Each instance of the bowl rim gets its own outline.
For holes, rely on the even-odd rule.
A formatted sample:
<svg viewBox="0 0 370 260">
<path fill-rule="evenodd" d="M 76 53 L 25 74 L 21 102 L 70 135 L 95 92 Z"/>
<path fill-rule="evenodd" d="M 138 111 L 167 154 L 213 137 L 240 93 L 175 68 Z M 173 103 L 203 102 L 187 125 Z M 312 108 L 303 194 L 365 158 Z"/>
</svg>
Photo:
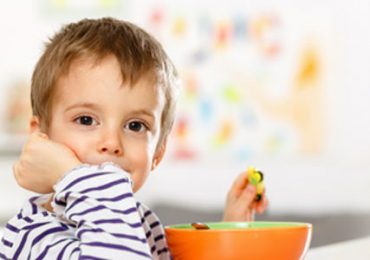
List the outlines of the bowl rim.
<svg viewBox="0 0 370 260">
<path fill-rule="evenodd" d="M 210 226 L 210 229 L 206 229 L 198 230 L 192 227 L 190 223 L 184 223 L 169 225 L 164 226 L 165 230 L 186 232 L 199 231 L 213 232 L 216 231 L 234 231 L 236 232 L 248 230 L 268 230 L 291 229 L 295 229 L 300 228 L 307 229 L 312 229 L 312 223 L 305 222 L 283 221 L 244 221 L 246 222 L 241 221 L 227 222 L 219 221 L 221 222 L 200 222 Z"/>
</svg>

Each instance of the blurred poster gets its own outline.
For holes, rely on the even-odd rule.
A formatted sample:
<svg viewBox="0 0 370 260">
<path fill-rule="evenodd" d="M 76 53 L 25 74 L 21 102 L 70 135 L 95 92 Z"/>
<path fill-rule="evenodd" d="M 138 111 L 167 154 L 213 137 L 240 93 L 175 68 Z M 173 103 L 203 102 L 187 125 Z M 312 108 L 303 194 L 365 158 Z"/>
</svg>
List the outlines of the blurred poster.
<svg viewBox="0 0 370 260">
<path fill-rule="evenodd" d="M 30 92 L 30 88 L 27 80 L 22 80 L 16 79 L 8 85 L 3 92 L 5 96 L 5 101 L 3 104 L 3 113 L 1 125 L 2 127 L 2 132 L 0 136 L 0 143 L 2 152 L 9 153 L 18 153 L 21 149 L 26 137 L 28 130 L 29 122 L 31 117 Z"/>
<path fill-rule="evenodd" d="M 230 161 L 244 161 L 259 157 L 317 156 L 326 151 L 327 115 L 327 99 L 325 87 L 335 70 L 328 66 L 331 56 L 335 55 L 335 43 L 331 36 L 331 23 L 326 14 L 316 15 L 314 22 L 311 14 L 298 9 L 264 7 L 248 8 L 247 4 L 234 3 L 229 6 L 210 8 L 194 5 L 176 5 L 168 3 L 159 4 L 153 3 L 143 12 L 147 15 L 139 21 L 163 42 L 170 55 L 179 69 L 183 85 L 177 120 L 172 136 L 170 149 L 173 160 L 195 160 L 207 158 L 220 158 Z"/>
<path fill-rule="evenodd" d="M 280 8 L 243 1 L 221 1 L 217 3 L 210 1 L 196 3 L 192 1 L 139 1 L 109 0 L 100 1 L 39 0 L 35 6 L 33 16 L 33 29 L 47 32 L 43 40 L 64 23 L 88 17 L 112 16 L 134 22 L 150 32 L 161 42 L 178 69 L 182 83 L 182 87 L 177 117 L 169 142 L 169 157 L 175 160 L 201 160 L 205 158 L 220 158 L 230 161 L 244 161 L 259 157 L 274 156 L 302 156 L 319 155 L 326 151 L 328 119 L 327 113 L 328 93 L 327 86 L 337 84 L 330 81 L 335 73 L 335 69 L 329 65 L 336 51 L 336 44 L 334 40 L 331 21 L 328 13 L 289 7 L 282 4 Z M 26 118 L 30 113 L 26 108 L 26 88 L 20 87 L 16 83 L 9 92 L 3 107 L 1 143 L 2 147 L 8 148 L 10 143 L 16 143 L 8 136 L 18 136 L 25 132 Z M 28 73 L 33 70 L 30 65 Z"/>
</svg>

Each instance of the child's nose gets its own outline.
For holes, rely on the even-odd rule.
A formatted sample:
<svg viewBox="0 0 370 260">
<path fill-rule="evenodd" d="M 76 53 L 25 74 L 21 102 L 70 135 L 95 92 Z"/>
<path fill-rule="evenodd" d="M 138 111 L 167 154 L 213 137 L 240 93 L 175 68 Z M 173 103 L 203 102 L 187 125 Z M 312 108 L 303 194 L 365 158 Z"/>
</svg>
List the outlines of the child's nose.
<svg viewBox="0 0 370 260">
<path fill-rule="evenodd" d="M 105 134 L 99 146 L 99 152 L 104 153 L 110 154 L 114 155 L 119 156 L 123 154 L 123 150 L 122 143 L 118 134 L 108 133 L 106 134 Z"/>
<path fill-rule="evenodd" d="M 99 150 L 103 153 L 110 153 L 114 154 L 118 156 L 118 155 L 122 155 L 122 149 L 118 147 L 114 148 L 110 148 L 109 146 L 105 146 L 103 147 Z"/>
</svg>

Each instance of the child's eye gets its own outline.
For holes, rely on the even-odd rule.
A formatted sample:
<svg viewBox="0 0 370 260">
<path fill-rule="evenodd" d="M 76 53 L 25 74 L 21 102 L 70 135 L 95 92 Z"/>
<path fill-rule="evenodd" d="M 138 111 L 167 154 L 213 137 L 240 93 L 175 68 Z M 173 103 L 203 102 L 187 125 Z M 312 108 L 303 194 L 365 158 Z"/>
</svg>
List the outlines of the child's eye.
<svg viewBox="0 0 370 260">
<path fill-rule="evenodd" d="M 142 132 L 148 130 L 148 129 L 145 124 L 139 121 L 132 121 L 130 122 L 124 127 L 132 131 L 137 132 Z"/>
<path fill-rule="evenodd" d="M 90 116 L 81 116 L 75 119 L 75 120 L 78 124 L 85 125 L 95 125 L 98 123 Z"/>
</svg>

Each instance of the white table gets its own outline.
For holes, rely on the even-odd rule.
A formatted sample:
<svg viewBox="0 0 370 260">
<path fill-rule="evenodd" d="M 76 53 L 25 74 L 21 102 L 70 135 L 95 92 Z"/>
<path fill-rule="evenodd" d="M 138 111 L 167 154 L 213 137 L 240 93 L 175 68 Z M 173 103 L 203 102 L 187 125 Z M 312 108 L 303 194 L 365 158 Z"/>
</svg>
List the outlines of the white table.
<svg viewBox="0 0 370 260">
<path fill-rule="evenodd" d="M 370 235 L 369 237 L 358 239 L 348 241 L 315 248 L 309 250 L 304 260 L 346 260 L 350 259 L 357 260 L 370 260 Z M 2 237 L 3 232 L 3 228 L 0 226 L 0 237 Z"/>
<path fill-rule="evenodd" d="M 342 242 L 320 247 L 314 248 L 308 251 L 305 260 L 346 260 L 350 259 L 357 260 L 370 260 L 370 236 L 363 238 Z"/>
</svg>

